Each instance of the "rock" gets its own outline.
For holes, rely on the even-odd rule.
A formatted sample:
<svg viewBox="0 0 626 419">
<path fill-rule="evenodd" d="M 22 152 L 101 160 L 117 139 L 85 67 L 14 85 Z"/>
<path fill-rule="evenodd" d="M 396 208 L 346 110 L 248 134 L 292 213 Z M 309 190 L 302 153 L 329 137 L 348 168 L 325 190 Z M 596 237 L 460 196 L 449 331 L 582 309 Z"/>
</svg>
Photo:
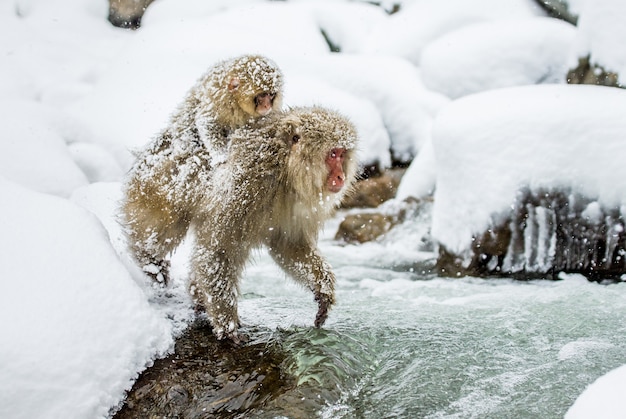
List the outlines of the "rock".
<svg viewBox="0 0 626 419">
<path fill-rule="evenodd" d="M 375 213 L 359 213 L 346 216 L 340 225 L 335 237 L 336 240 L 341 240 L 350 243 L 362 243 L 375 240 L 389 231 L 398 221 L 397 217 Z"/>
<path fill-rule="evenodd" d="M 384 202 L 394 197 L 401 179 L 406 169 L 390 169 L 377 176 L 372 176 L 357 182 L 354 193 L 351 193 L 344 201 L 342 208 L 375 208 Z"/>
<path fill-rule="evenodd" d="M 387 205 L 380 208 L 380 211 L 374 212 L 362 212 L 347 214 L 339 227 L 334 239 L 350 243 L 363 243 L 375 240 L 389 232 L 393 227 L 399 224 L 411 219 L 417 215 L 424 206 L 432 204 L 432 199 L 417 200 L 411 197 L 403 201 L 389 201 Z"/>
<path fill-rule="evenodd" d="M 519 277 L 526 279 L 534 277 L 557 279 L 559 272 L 583 274 L 591 280 L 617 279 L 626 272 L 626 223 L 619 208 L 603 208 L 598 202 L 570 191 L 558 190 L 540 190 L 533 192 L 526 190 L 521 192 L 511 214 L 495 227 L 473 238 L 474 242 L 469 255 L 455 254 L 440 245 L 436 271 L 441 275 L 454 276 L 487 276 L 491 275 Z"/>
<path fill-rule="evenodd" d="M 139 28 L 141 24 L 141 20 L 147 8 L 153 0 L 109 0 L 109 12 L 108 19 L 111 24 L 117 27 L 133 29 Z"/>
<path fill-rule="evenodd" d="M 228 342 L 218 342 L 212 334 L 210 326 L 205 322 L 200 321 L 193 325 L 177 340 L 174 353 L 166 358 L 155 361 L 154 365 L 142 373 L 129 393 L 124 404 L 114 417 L 115 419 L 146 418 L 232 417 L 239 413 L 250 411 L 263 406 L 276 397 L 285 394 L 295 387 L 295 381 L 284 369 L 282 365 L 286 357 L 279 345 L 273 345 L 268 340 L 236 346 Z"/>
<path fill-rule="evenodd" d="M 592 84 L 613 87 L 624 87 L 619 83 L 618 74 L 606 71 L 604 68 L 596 64 L 591 65 L 589 58 L 589 56 L 585 57 L 579 59 L 579 65 L 575 68 L 569 71 L 567 75 L 567 82 L 570 84 Z"/>
<path fill-rule="evenodd" d="M 304 419 L 320 416 L 323 409 L 345 397 L 346 392 L 356 386 L 360 379 L 363 364 L 373 362 L 369 345 L 356 343 L 341 333 L 327 329 L 310 327 L 271 330 L 266 328 L 241 328 L 251 339 L 241 346 L 216 340 L 206 320 L 199 318 L 176 342 L 174 353 L 166 358 L 158 360 L 140 375 L 114 419 L 150 419 L 267 418 L 286 417 L 294 419 Z"/>
</svg>

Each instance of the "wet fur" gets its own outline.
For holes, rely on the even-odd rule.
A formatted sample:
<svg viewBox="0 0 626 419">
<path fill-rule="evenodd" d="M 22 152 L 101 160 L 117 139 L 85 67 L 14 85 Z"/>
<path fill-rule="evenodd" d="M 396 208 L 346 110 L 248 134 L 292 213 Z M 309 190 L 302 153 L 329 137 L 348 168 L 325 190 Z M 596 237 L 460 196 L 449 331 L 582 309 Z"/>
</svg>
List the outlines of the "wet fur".
<svg viewBox="0 0 626 419">
<path fill-rule="evenodd" d="M 131 251 L 146 272 L 164 276 L 169 266 L 166 258 L 178 245 L 190 228 L 195 232 L 191 269 L 190 292 L 197 304 L 205 308 L 217 337 L 239 341 L 237 308 L 238 282 L 251 249 L 265 245 L 276 262 L 294 279 L 312 291 L 318 304 L 315 326 L 322 326 L 334 301 L 335 276 L 317 249 L 318 233 L 354 180 L 357 168 L 355 157 L 356 133 L 352 124 L 337 113 L 320 108 L 297 108 L 284 113 L 274 113 L 233 131 L 229 136 L 222 160 L 217 160 L 200 141 L 192 141 L 179 144 L 177 138 L 166 133 L 142 154 L 128 180 L 122 210 Z M 325 161 L 330 150 L 337 147 L 345 148 L 347 152 L 343 165 L 347 183 L 339 194 L 326 192 L 328 172 Z"/>
</svg>

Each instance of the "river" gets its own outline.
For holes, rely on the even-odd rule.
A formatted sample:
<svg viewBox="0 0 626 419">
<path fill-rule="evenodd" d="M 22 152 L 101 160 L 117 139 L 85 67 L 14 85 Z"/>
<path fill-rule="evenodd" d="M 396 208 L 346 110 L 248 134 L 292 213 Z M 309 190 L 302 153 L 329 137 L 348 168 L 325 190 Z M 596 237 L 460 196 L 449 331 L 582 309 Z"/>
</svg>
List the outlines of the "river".
<svg viewBox="0 0 626 419">
<path fill-rule="evenodd" d="M 337 303 L 323 329 L 312 328 L 316 309 L 311 294 L 289 280 L 274 264 L 264 251 L 257 252 L 244 274 L 239 309 L 244 331 L 251 335 L 251 345 L 278 346 L 286 358 L 281 366 L 295 378 L 296 395 L 276 399 L 270 407 L 248 411 L 253 417 L 390 418 L 561 418 L 583 390 L 597 378 L 626 362 L 626 283 L 593 283 L 578 275 L 561 275 L 561 281 L 541 280 L 524 281 L 501 278 L 441 278 L 432 273 L 434 254 L 428 238 L 429 215 L 395 229 L 381 241 L 359 245 L 347 245 L 333 240 L 339 218 L 328 223 L 320 241 L 320 249 L 333 267 L 337 277 Z"/>
</svg>

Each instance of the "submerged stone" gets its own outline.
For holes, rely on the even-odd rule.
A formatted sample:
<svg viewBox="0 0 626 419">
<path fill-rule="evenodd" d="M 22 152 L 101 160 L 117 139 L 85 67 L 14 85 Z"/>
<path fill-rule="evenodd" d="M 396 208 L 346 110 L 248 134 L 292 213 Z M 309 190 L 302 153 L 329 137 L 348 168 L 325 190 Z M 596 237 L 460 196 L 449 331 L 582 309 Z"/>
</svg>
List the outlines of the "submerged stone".
<svg viewBox="0 0 626 419">
<path fill-rule="evenodd" d="M 348 388 L 353 388 L 362 375 L 364 364 L 372 362 L 369 346 L 339 332 L 313 327 L 272 330 L 260 328 L 241 328 L 250 338 L 247 343 L 238 345 L 216 339 L 207 320 L 201 319 L 192 324 L 176 342 L 174 353 L 157 361 L 140 375 L 113 419 L 210 418 L 267 418 L 286 417 L 295 419 L 317 417 L 322 410 L 341 399 Z"/>
<path fill-rule="evenodd" d="M 210 327 L 206 321 L 198 321 L 193 325 L 177 340 L 174 353 L 165 358 L 155 361 L 154 365 L 142 373 L 129 393 L 124 404 L 114 417 L 118 419 L 135 418 L 179 418 L 240 417 L 245 412 L 264 406 L 269 401 L 295 387 L 295 380 L 284 370 L 285 352 L 269 338 L 256 340 L 245 345 L 237 346 L 229 342 L 219 341 L 213 335 Z"/>
</svg>

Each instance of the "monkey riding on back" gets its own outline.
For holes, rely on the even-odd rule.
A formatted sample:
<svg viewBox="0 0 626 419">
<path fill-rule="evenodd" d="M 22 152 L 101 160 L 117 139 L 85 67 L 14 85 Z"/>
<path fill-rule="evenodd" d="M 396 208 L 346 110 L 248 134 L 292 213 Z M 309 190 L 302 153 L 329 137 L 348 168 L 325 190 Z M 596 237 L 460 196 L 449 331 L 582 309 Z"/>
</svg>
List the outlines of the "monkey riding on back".
<svg viewBox="0 0 626 419">
<path fill-rule="evenodd" d="M 193 214 L 197 212 L 198 204 L 213 167 L 226 159 L 228 137 L 233 130 L 281 108 L 283 79 L 282 73 L 273 61 L 261 56 L 246 55 L 217 63 L 206 72 L 190 90 L 170 119 L 169 123 L 145 149 L 140 152 L 126 179 L 122 207 L 122 220 L 128 240 L 129 251 L 143 271 L 157 281 L 166 284 L 169 278 L 169 256 L 187 234 Z"/>
<path fill-rule="evenodd" d="M 356 130 L 349 120 L 335 112 L 319 107 L 293 109 L 283 112 L 277 110 L 257 118 L 229 131 L 223 138 L 221 159 L 216 160 L 206 156 L 206 147 L 197 148 L 185 158 L 184 162 L 200 160 L 201 170 L 185 173 L 185 182 L 179 193 L 185 205 L 170 205 L 163 214 L 159 206 L 164 198 L 146 198 L 145 193 L 156 194 L 180 187 L 174 184 L 176 176 L 161 177 L 163 172 L 136 170 L 129 175 L 123 205 L 130 248 L 140 265 L 147 261 L 162 268 L 166 257 L 178 245 L 189 228 L 194 232 L 189 289 L 194 302 L 206 311 L 216 337 L 239 342 L 237 303 L 239 282 L 243 269 L 252 249 L 265 246 L 274 260 L 288 275 L 311 291 L 318 306 L 314 323 L 317 328 L 323 325 L 335 300 L 335 277 L 328 263 L 322 258 L 317 247 L 318 233 L 355 180 L 357 167 L 355 151 L 357 141 Z M 155 156 L 150 147 L 142 158 L 146 163 Z M 168 162 L 168 170 L 181 171 L 177 161 Z M 173 226 L 177 233 L 173 239 L 167 230 Z M 154 183 L 163 185 L 163 189 L 147 187 Z M 151 273 L 149 265 L 144 271 Z"/>
</svg>

